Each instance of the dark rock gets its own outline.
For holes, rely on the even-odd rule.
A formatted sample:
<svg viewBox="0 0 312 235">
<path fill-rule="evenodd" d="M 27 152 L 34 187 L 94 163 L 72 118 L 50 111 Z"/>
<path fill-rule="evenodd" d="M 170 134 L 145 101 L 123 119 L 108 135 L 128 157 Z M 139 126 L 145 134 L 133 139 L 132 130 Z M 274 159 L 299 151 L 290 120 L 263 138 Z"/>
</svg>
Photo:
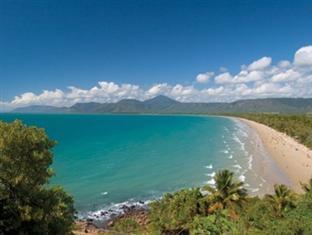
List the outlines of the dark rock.
<svg viewBox="0 0 312 235">
<path fill-rule="evenodd" d="M 129 207 L 127 205 L 123 205 L 121 208 L 123 210 L 127 210 Z"/>
</svg>

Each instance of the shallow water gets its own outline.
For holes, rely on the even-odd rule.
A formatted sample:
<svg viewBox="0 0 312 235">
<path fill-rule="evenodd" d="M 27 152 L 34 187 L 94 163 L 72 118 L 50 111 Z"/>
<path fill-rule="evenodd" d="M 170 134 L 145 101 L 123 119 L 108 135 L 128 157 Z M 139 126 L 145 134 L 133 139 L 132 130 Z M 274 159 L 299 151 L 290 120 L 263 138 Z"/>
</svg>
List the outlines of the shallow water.
<svg viewBox="0 0 312 235">
<path fill-rule="evenodd" d="M 250 147 L 255 140 L 250 137 L 250 130 L 240 123 L 227 118 L 203 116 L 127 115 L 44 115 L 0 114 L 0 119 L 10 121 L 18 118 L 30 125 L 34 125 L 45 128 L 49 136 L 59 142 L 54 150 L 55 156 L 53 165 L 56 175 L 51 179 L 51 184 L 60 184 L 74 196 L 76 208 L 83 214 L 105 208 L 116 208 L 124 202 L 129 203 L 154 199 L 159 197 L 165 192 L 171 192 L 186 187 L 202 186 L 207 183 L 214 184 L 213 177 L 217 170 L 227 168 L 234 171 L 239 179 L 246 182 L 247 188 L 252 192 L 257 192 L 266 180 L 254 171 L 252 166 L 255 155 L 264 154 L 256 152 Z"/>
</svg>

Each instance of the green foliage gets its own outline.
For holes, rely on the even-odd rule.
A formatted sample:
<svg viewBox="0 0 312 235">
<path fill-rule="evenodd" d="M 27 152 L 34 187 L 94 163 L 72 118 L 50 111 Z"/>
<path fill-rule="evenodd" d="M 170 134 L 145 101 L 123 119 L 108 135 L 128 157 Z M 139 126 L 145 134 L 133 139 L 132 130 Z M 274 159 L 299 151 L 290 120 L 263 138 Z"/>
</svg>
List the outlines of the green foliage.
<svg viewBox="0 0 312 235">
<path fill-rule="evenodd" d="M 256 235 L 258 231 L 262 231 L 268 227 L 268 223 L 273 220 L 275 220 L 275 214 L 271 205 L 269 201 L 268 200 L 264 200 L 257 197 L 253 197 L 255 198 L 249 198 L 247 203 L 244 205 L 244 209 L 241 214 L 241 219 L 240 217 L 241 222 L 245 224 L 245 228 L 250 232 L 252 232 L 253 231 Z"/>
<path fill-rule="evenodd" d="M 298 199 L 298 203 L 296 207 L 292 209 L 285 212 L 283 218 L 276 218 L 273 220 L 268 220 L 267 225 L 265 229 L 266 234 L 287 235 L 291 235 L 295 234 L 302 235 L 308 235 L 312 234 L 312 194 L 305 194 Z"/>
<path fill-rule="evenodd" d="M 143 229 L 144 230 L 134 219 L 130 218 L 123 218 L 119 220 L 113 225 L 112 231 L 119 232 L 121 232 L 129 234 L 142 234 L 144 233 Z"/>
<path fill-rule="evenodd" d="M 220 209 L 230 208 L 234 211 L 236 206 L 242 206 L 242 204 L 245 200 L 247 195 L 247 191 L 243 187 L 243 182 L 234 181 L 234 173 L 227 170 L 217 172 L 214 178 L 215 182 L 215 188 L 208 185 L 204 187 L 204 190 L 207 190 L 209 194 L 207 197 L 210 204 L 209 211 L 210 213 Z"/>
<path fill-rule="evenodd" d="M 201 209 L 202 201 L 203 196 L 198 188 L 194 189 L 185 189 L 175 193 L 171 194 L 165 194 L 161 200 L 151 203 L 150 208 L 150 219 L 152 228 L 155 232 L 166 233 L 172 233 L 174 234 L 179 232 L 188 231 L 190 224 L 195 216 L 200 214 L 203 209 Z"/>
<path fill-rule="evenodd" d="M 237 116 L 258 122 L 264 124 L 288 135 L 294 138 L 303 144 L 312 149 L 312 116 L 304 115 L 297 115 L 263 114 L 241 114 Z"/>
<path fill-rule="evenodd" d="M 288 186 L 281 184 L 283 185 L 274 185 L 274 190 L 275 194 L 273 195 L 266 195 L 266 199 L 269 201 L 273 208 L 277 216 L 282 216 L 284 212 L 295 207 L 295 201 L 296 201 L 294 192 L 287 187 Z"/>
<path fill-rule="evenodd" d="M 217 173 L 215 177 L 216 187 L 211 187 L 205 186 L 204 189 L 208 191 L 208 195 L 202 193 L 197 189 L 182 190 L 173 194 L 167 194 L 159 201 L 152 203 L 149 215 L 152 225 L 150 230 L 150 234 L 168 234 L 217 235 L 225 234 L 234 235 L 238 234 L 255 235 L 269 235 L 273 234 L 282 235 L 308 235 L 312 234 L 312 194 L 310 190 L 310 182 L 303 185 L 308 189 L 305 194 L 298 195 L 284 185 L 275 185 L 273 195 L 267 195 L 263 198 L 255 197 L 248 197 L 242 183 L 234 180 L 234 174 L 226 170 Z"/>
<path fill-rule="evenodd" d="M 196 216 L 193 221 L 191 225 L 190 234 L 193 235 L 209 235 L 230 234 L 239 234 L 237 224 L 233 221 L 231 219 L 228 215 L 227 211 L 223 210 L 222 211 L 218 211 L 217 213 L 204 217 L 200 216 Z"/>
<path fill-rule="evenodd" d="M 15 121 L 11 123 L 0 122 L 0 221 L 0 233 L 9 234 L 70 234 L 74 220 L 74 216 L 73 199 L 59 187 L 47 188 L 46 184 L 53 173 L 49 167 L 52 162 L 53 156 L 51 150 L 56 143 L 48 138 L 44 130 L 33 127 L 28 127 L 24 125 L 19 121 Z"/>
</svg>

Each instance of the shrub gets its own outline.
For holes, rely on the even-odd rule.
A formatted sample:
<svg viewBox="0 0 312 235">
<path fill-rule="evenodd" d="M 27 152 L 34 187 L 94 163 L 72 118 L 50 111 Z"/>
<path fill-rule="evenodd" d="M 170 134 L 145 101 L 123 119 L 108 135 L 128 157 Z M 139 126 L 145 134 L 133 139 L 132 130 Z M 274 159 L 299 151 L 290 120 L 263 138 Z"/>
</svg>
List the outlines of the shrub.
<svg viewBox="0 0 312 235">
<path fill-rule="evenodd" d="M 161 200 L 151 203 L 150 208 L 150 219 L 153 230 L 166 234 L 173 234 L 176 232 L 185 232 L 189 230 L 189 227 L 194 217 L 204 211 L 201 207 L 200 201 L 203 197 L 198 188 L 194 189 L 187 189 L 171 194 L 165 194 Z"/>
<path fill-rule="evenodd" d="M 228 215 L 226 210 L 222 210 L 224 211 L 218 211 L 220 212 L 205 217 L 197 216 L 194 219 L 191 225 L 190 234 L 193 235 L 210 235 L 229 234 L 233 235 L 235 234 L 239 234 L 238 231 L 236 224 L 232 221 Z"/>
</svg>

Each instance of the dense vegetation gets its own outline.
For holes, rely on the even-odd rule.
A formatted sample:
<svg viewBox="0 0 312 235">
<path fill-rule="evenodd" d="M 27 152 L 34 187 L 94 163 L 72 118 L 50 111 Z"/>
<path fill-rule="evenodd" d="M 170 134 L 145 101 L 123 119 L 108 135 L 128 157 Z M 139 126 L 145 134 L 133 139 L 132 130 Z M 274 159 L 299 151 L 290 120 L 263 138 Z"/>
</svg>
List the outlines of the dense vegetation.
<svg viewBox="0 0 312 235">
<path fill-rule="evenodd" d="M 150 225 L 147 229 L 139 229 L 139 227 L 135 222 L 128 219 L 125 221 L 121 221 L 115 226 L 119 228 L 119 232 L 122 227 L 126 233 L 144 234 L 168 234 L 217 235 L 221 234 L 238 235 L 244 234 L 257 235 L 304 235 L 308 235 L 312 234 L 312 180 L 303 186 L 305 193 L 300 195 L 295 193 L 284 185 L 275 185 L 273 195 L 267 195 L 262 198 L 248 196 L 247 191 L 243 188 L 243 183 L 235 180 L 232 172 L 225 170 L 217 173 L 214 178 L 216 182 L 215 188 L 208 186 L 203 188 L 185 189 L 178 192 L 165 194 L 161 200 L 156 201 L 151 204 L 149 213 Z"/>
<path fill-rule="evenodd" d="M 54 235 L 59 234 L 71 234 L 72 228 L 74 221 L 74 214 L 73 199 L 59 187 L 48 187 L 47 183 L 53 172 L 49 167 L 52 162 L 53 156 L 51 150 L 56 143 L 49 139 L 43 130 L 35 127 L 27 127 L 19 121 L 9 123 L 0 122 L 0 234 L 50 234 Z"/>
<path fill-rule="evenodd" d="M 240 114 L 238 116 L 258 122 L 266 125 L 271 127 L 292 137 L 299 141 L 301 143 L 312 149 L 312 116 L 306 115 L 292 115 L 270 114 Z"/>
</svg>

